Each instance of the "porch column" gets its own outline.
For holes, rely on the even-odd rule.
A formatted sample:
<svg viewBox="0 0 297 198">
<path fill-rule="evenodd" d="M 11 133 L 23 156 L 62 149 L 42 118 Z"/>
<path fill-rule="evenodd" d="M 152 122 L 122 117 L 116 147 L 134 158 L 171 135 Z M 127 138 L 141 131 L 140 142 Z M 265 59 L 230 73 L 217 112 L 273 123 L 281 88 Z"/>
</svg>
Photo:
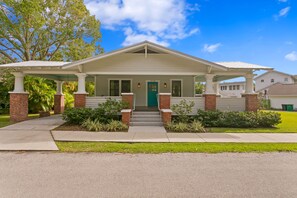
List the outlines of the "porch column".
<svg viewBox="0 0 297 198">
<path fill-rule="evenodd" d="M 170 109 L 171 105 L 171 93 L 159 93 L 159 102 L 158 106 L 159 104 L 159 109 Z"/>
<path fill-rule="evenodd" d="M 213 88 L 216 95 L 219 96 L 220 94 L 219 92 L 220 88 L 220 84 L 219 86 L 220 82 L 213 82 Z"/>
<path fill-rule="evenodd" d="M 129 109 L 133 110 L 134 106 L 134 94 L 132 93 L 123 93 L 121 94 L 122 96 L 122 100 L 123 102 L 127 102 L 129 105 Z"/>
<path fill-rule="evenodd" d="M 75 94 L 74 92 L 74 107 L 77 108 L 84 108 L 86 105 L 86 97 L 88 94 L 85 89 L 85 79 L 87 75 L 88 74 L 82 73 L 77 73 L 76 75 L 78 78 L 78 90 Z"/>
<path fill-rule="evenodd" d="M 245 97 L 245 107 L 246 111 L 257 111 L 259 107 L 258 96 L 258 94 L 254 92 L 253 87 L 253 79 L 254 75 L 251 73 L 245 75 L 246 83 L 245 89 L 246 88 L 244 95 L 243 93 L 242 96 L 243 97 Z"/>
<path fill-rule="evenodd" d="M 54 96 L 54 113 L 56 114 L 60 114 L 64 112 L 64 96 L 62 88 L 64 82 L 62 81 L 54 81 L 56 82 L 57 90 L 56 94 Z"/>
<path fill-rule="evenodd" d="M 14 72 L 12 73 L 15 77 L 14 91 L 10 92 L 10 120 L 14 122 L 17 122 L 26 120 L 28 117 L 28 93 L 24 91 L 24 77 L 25 75 L 21 72 Z"/>
<path fill-rule="evenodd" d="M 213 79 L 215 75 L 213 74 L 206 74 L 205 77 L 206 81 L 205 88 L 205 94 L 204 92 L 203 96 L 205 99 L 205 109 L 206 111 L 211 110 L 216 110 L 216 98 L 217 96 L 215 91 L 213 87 Z"/>
</svg>

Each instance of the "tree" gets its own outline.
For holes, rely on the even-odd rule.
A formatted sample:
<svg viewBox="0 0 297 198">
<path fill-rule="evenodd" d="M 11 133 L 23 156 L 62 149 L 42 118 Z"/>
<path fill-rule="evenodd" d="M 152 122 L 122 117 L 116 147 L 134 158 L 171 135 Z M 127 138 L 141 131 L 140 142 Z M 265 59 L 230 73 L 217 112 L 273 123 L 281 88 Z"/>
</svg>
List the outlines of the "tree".
<svg viewBox="0 0 297 198">
<path fill-rule="evenodd" d="M 101 37 L 99 20 L 96 20 L 95 16 L 91 16 L 84 4 L 83 0 L 2 0 L 0 3 L 0 54 L 4 57 L 12 62 L 35 60 L 57 60 L 72 61 L 88 57 L 95 53 L 99 54 L 102 50 L 99 44 Z"/>
<path fill-rule="evenodd" d="M 204 84 L 200 83 L 201 82 L 196 82 L 195 85 L 195 94 L 202 94 L 204 90 Z"/>
</svg>

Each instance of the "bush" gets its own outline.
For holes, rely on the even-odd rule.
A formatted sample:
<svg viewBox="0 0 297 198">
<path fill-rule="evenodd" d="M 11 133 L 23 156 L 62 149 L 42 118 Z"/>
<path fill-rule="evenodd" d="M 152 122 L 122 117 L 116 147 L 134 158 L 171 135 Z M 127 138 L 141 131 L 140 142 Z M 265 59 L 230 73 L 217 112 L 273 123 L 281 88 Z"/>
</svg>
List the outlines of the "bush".
<svg viewBox="0 0 297 198">
<path fill-rule="evenodd" d="M 206 132 L 206 131 L 202 124 L 198 121 L 194 121 L 191 123 L 184 123 L 180 122 L 176 123 L 173 122 L 169 123 L 165 126 L 167 130 L 174 132 Z"/>
<path fill-rule="evenodd" d="M 184 123 L 190 122 L 189 121 L 189 114 L 193 113 L 192 112 L 192 110 L 195 104 L 193 101 L 190 101 L 189 103 L 184 99 L 180 101 L 179 104 L 176 104 L 172 105 L 172 111 L 177 114 L 178 121 Z"/>
<path fill-rule="evenodd" d="M 92 121 L 91 119 L 88 119 L 84 121 L 81 126 L 85 128 L 89 131 L 103 131 L 105 128 L 105 126 L 97 120 Z"/>
<path fill-rule="evenodd" d="M 66 109 L 63 114 L 63 120 L 64 120 L 69 123 L 73 124 L 77 124 L 79 125 L 83 123 L 85 121 L 92 118 L 93 110 L 89 108 L 69 108 L 71 109 Z"/>
<path fill-rule="evenodd" d="M 120 121 L 112 120 L 114 121 L 112 121 L 106 125 L 106 130 L 109 131 L 124 131 L 128 129 L 128 126 Z"/>
<path fill-rule="evenodd" d="M 244 128 L 250 128 L 269 127 L 273 127 L 280 123 L 281 123 L 281 116 L 279 113 L 275 112 L 265 112 L 261 111 L 255 112 L 231 112 L 211 111 L 206 111 L 198 110 L 196 117 L 196 119 L 200 121 L 204 127 L 221 127 Z"/>
<path fill-rule="evenodd" d="M 196 121 L 193 121 L 190 125 L 192 133 L 193 132 L 206 132 L 206 131 L 202 124 L 201 123 L 201 122 L 194 120 Z"/>
</svg>

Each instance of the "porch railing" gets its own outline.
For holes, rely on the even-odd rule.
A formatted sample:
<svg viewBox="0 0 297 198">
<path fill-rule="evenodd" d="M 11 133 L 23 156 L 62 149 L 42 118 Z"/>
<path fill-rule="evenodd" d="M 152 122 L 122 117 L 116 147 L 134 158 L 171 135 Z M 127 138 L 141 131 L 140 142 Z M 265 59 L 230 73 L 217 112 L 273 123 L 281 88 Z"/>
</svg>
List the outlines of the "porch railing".
<svg viewBox="0 0 297 198">
<path fill-rule="evenodd" d="M 171 105 L 178 104 L 179 104 L 181 100 L 185 99 L 188 102 L 193 101 L 194 103 L 194 107 L 192 109 L 191 115 L 195 115 L 197 113 L 198 109 L 204 110 L 204 97 L 172 97 L 171 100 Z"/>
<path fill-rule="evenodd" d="M 216 106 L 217 110 L 224 111 L 245 111 L 245 98 L 220 98 L 218 97 L 216 102 Z"/>
<path fill-rule="evenodd" d="M 106 102 L 107 100 L 111 98 L 111 99 L 115 99 L 119 101 L 123 100 L 122 99 L 122 97 L 120 96 L 104 96 L 98 97 L 100 96 L 96 96 L 92 97 L 86 97 L 86 107 L 89 108 L 94 108 L 98 107 L 98 104 Z"/>
</svg>

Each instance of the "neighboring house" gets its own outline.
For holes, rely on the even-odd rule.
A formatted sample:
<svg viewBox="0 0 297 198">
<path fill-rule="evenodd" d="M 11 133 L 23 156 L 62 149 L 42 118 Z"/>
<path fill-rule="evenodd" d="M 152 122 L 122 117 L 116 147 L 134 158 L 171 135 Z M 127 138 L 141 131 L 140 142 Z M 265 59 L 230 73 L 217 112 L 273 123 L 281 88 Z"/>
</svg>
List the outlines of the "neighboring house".
<svg viewBox="0 0 297 198">
<path fill-rule="evenodd" d="M 78 81 L 78 91 L 74 94 L 75 102 L 75 107 L 96 107 L 98 103 L 106 101 L 109 98 L 128 101 L 132 110 L 145 109 L 152 109 L 161 110 L 163 115 L 171 114 L 170 108 L 172 104 L 178 103 L 183 99 L 196 102 L 194 112 L 198 109 L 209 110 L 213 110 L 217 109 L 221 110 L 254 111 L 257 109 L 257 98 L 253 91 L 253 72 L 256 70 L 271 70 L 271 68 L 258 65 L 239 62 L 213 62 L 205 60 L 146 41 L 131 46 L 107 53 L 70 63 L 65 62 L 45 61 L 31 61 L 0 65 L 0 68 L 13 68 L 15 77 L 15 89 L 11 94 L 12 101 L 10 112 L 12 120 L 23 120 L 27 118 L 28 108 L 28 98 L 27 94 L 24 90 L 23 81 L 25 75 L 30 75 L 39 76 L 57 81 L 57 93 L 55 96 L 55 112 L 60 114 L 63 110 L 63 97 L 61 88 L 63 81 Z M 224 98 L 216 97 L 214 86 L 218 82 L 239 77 L 245 77 L 246 81 L 245 98 Z M 205 82 L 205 91 L 202 97 L 195 97 L 195 81 Z M 88 97 L 85 88 L 85 81 L 92 81 L 95 85 L 95 97 Z M 126 111 L 127 115 L 131 114 Z M 129 122 L 128 118 L 125 122 Z M 164 117 L 171 118 L 171 116 Z"/>
<path fill-rule="evenodd" d="M 271 108 L 278 109 L 282 109 L 286 110 L 285 106 L 289 105 L 294 107 L 292 108 L 295 110 L 297 110 L 297 84 L 285 84 L 277 83 L 273 85 L 272 85 L 268 88 L 267 95 L 268 99 L 270 100 Z"/>
<path fill-rule="evenodd" d="M 255 78 L 255 91 L 259 93 L 261 92 L 262 94 L 266 95 L 267 91 L 267 88 L 274 84 L 278 83 L 285 84 L 294 84 L 297 78 L 295 76 L 281 72 L 273 70 L 265 73 L 256 77 Z"/>
<path fill-rule="evenodd" d="M 245 82 L 224 82 L 220 83 L 218 88 L 218 92 L 221 96 L 222 97 L 236 97 L 240 98 L 245 92 Z"/>
</svg>

